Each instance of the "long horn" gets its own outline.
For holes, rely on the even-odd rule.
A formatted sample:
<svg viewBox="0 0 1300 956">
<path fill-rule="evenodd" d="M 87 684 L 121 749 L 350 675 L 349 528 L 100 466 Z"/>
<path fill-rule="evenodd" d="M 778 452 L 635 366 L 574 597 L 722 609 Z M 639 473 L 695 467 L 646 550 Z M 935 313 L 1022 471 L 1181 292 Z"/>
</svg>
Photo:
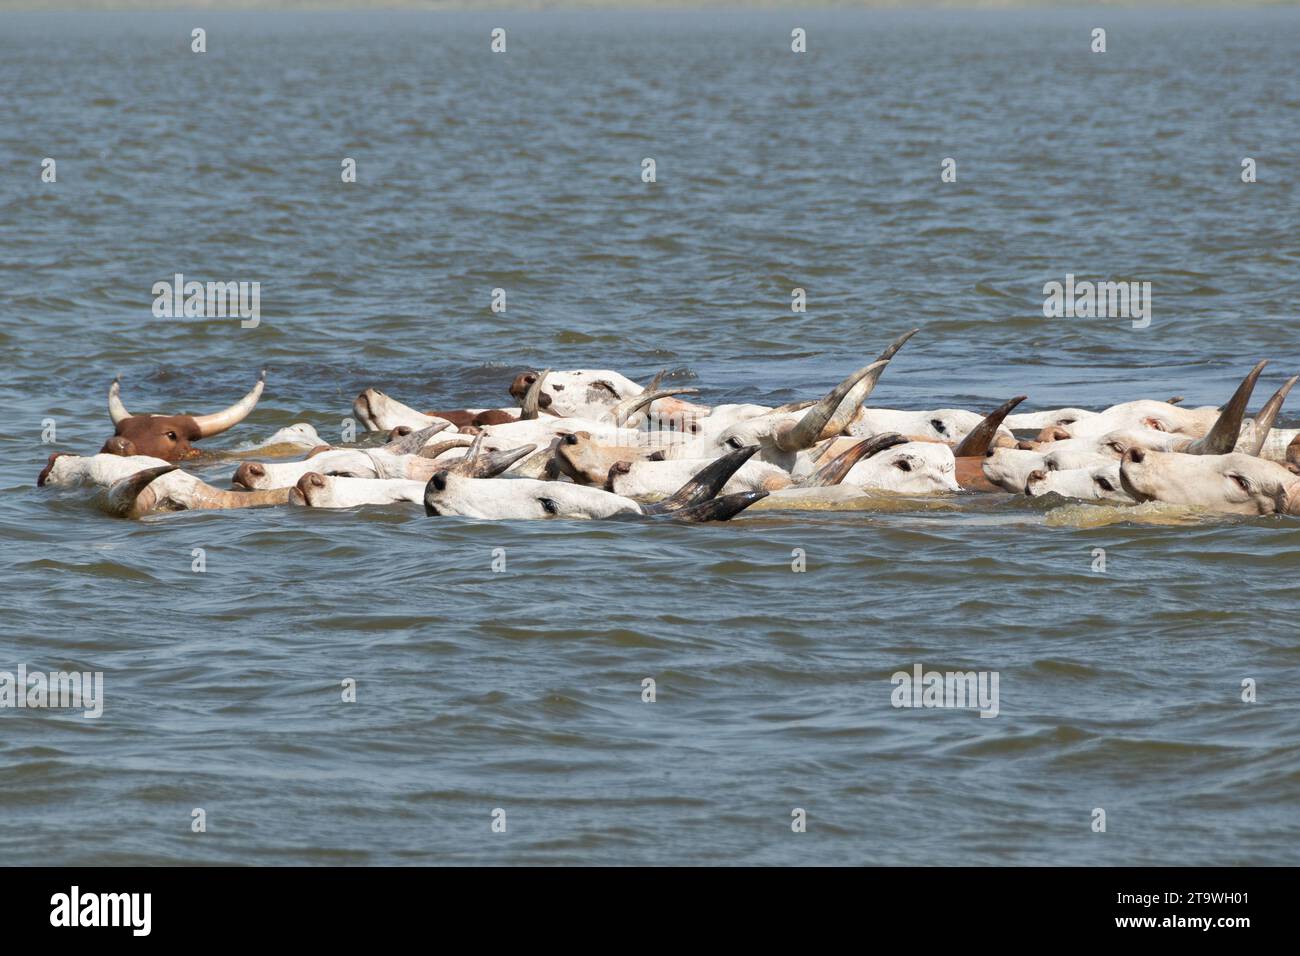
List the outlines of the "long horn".
<svg viewBox="0 0 1300 956">
<path fill-rule="evenodd" d="M 893 358 L 906 342 L 920 330 L 912 329 L 895 339 L 878 357 L 877 361 L 887 361 Z M 787 403 L 772 409 L 770 414 L 791 413 L 804 410 L 816 404 L 818 400 L 804 400 Z M 866 394 L 858 400 L 858 404 L 865 400 Z M 874 380 L 870 387 L 874 388 Z"/>
<path fill-rule="evenodd" d="M 474 477 L 474 473 L 485 436 L 481 431 L 474 439 L 462 457 L 447 467 L 450 472 L 467 477 Z"/>
<path fill-rule="evenodd" d="M 1242 424 L 1253 388 L 1268 360 L 1258 363 L 1241 383 L 1208 434 L 1190 443 L 1185 450 L 1186 454 L 1219 455 L 1231 453 L 1239 440 Z"/>
<path fill-rule="evenodd" d="M 194 416 L 201 438 L 207 438 L 223 432 L 238 424 L 253 411 L 262 393 L 265 383 L 266 373 L 263 369 L 254 388 L 237 403 L 220 412 L 207 415 Z"/>
<path fill-rule="evenodd" d="M 888 360 L 879 360 L 852 373 L 815 405 L 808 410 L 800 421 L 788 429 L 778 433 L 776 440 L 778 448 L 784 451 L 796 451 L 810 448 L 821 436 L 827 425 L 841 408 L 841 403 L 850 404 L 844 401 L 860 382 L 867 380 L 869 384 L 860 397 L 855 396 L 859 403 L 866 398 Z M 856 405 L 838 418 L 846 418 L 844 425 L 856 410 Z"/>
<path fill-rule="evenodd" d="M 656 391 L 660 386 L 662 381 L 668 370 L 665 368 L 655 375 L 649 384 L 642 390 L 645 392 L 651 392 Z"/>
<path fill-rule="evenodd" d="M 538 418 L 541 389 L 545 379 L 552 369 L 546 369 L 540 373 L 529 387 L 521 403 L 521 412 L 518 420 L 534 420 Z"/>
<path fill-rule="evenodd" d="M 907 438 L 897 433 L 885 433 L 859 442 L 820 467 L 811 475 L 796 484 L 801 488 L 839 485 L 855 464 L 880 452 L 900 444 L 907 443 Z"/>
<path fill-rule="evenodd" d="M 812 399 L 798 401 L 785 404 L 772 409 L 770 414 L 787 413 L 791 413 L 804 410 L 816 404 L 818 400 Z"/>
<path fill-rule="evenodd" d="M 448 469 L 454 473 L 476 478 L 492 478 L 501 474 L 511 467 L 514 463 L 536 451 L 538 446 L 530 443 L 519 448 L 508 450 L 501 450 L 477 456 L 475 460 L 467 466 L 468 471 L 461 471 L 458 467 L 462 462 L 456 462 Z"/>
<path fill-rule="evenodd" d="M 958 443 L 953 452 L 954 457 L 984 457 L 994 441 L 1005 417 L 1016 407 L 1028 397 L 1021 395 L 1011 399 L 1001 405 L 988 415 Z"/>
<path fill-rule="evenodd" d="M 115 426 L 123 420 L 132 416 L 120 399 L 120 389 L 119 378 L 115 377 L 108 391 L 108 406 L 111 420 Z"/>
<path fill-rule="evenodd" d="M 616 426 L 622 428 L 630 417 L 642 408 L 662 398 L 683 394 L 699 394 L 698 388 L 691 387 L 673 388 L 674 389 L 652 390 L 648 389 L 639 394 L 620 401 L 615 407 L 613 411 Z"/>
<path fill-rule="evenodd" d="M 908 340 L 921 330 L 917 328 L 904 333 L 897 338 L 882 352 L 878 358 L 879 361 L 886 361 L 892 359 Z"/>
<path fill-rule="evenodd" d="M 726 521 L 768 495 L 768 490 L 753 490 L 722 496 L 687 507 L 671 513 L 671 519 L 692 522 Z"/>
<path fill-rule="evenodd" d="M 449 427 L 450 423 L 444 421 L 410 433 L 387 443 L 380 450 L 396 455 L 413 454 L 419 453 L 433 436 Z"/>
<path fill-rule="evenodd" d="M 758 451 L 759 445 L 749 445 L 731 452 L 717 459 L 701 470 L 672 495 L 660 501 L 643 507 L 645 514 L 661 514 L 673 512 L 696 505 L 716 497 L 735 472 Z"/>
<path fill-rule="evenodd" d="M 459 435 L 451 439 L 436 443 L 420 449 L 416 452 L 417 456 L 434 459 L 451 448 L 466 447 L 472 444 L 472 439 L 464 435 Z"/>
<path fill-rule="evenodd" d="M 1300 380 L 1300 376 L 1293 376 L 1284 383 L 1267 402 L 1255 418 L 1253 438 L 1244 449 L 1245 453 L 1258 457 L 1264 445 L 1276 419 L 1292 387 Z"/>
</svg>

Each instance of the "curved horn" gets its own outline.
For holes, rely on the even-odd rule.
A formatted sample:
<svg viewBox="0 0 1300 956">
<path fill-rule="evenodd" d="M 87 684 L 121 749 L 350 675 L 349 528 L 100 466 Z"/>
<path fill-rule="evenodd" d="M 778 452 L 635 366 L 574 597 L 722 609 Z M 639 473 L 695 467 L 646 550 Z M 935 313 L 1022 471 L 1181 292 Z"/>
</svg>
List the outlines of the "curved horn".
<svg viewBox="0 0 1300 956">
<path fill-rule="evenodd" d="M 804 410 L 816 404 L 818 400 L 805 400 L 787 403 L 772 409 L 768 414 L 780 414 L 791 413 Z"/>
<path fill-rule="evenodd" d="M 613 416 L 617 427 L 622 428 L 630 417 L 642 408 L 659 399 L 681 394 L 698 394 L 698 388 L 690 387 L 675 388 L 673 389 L 653 390 L 648 389 L 637 395 L 620 401 L 613 410 Z"/>
<path fill-rule="evenodd" d="M 718 497 L 679 510 L 670 514 L 671 519 L 692 522 L 724 521 L 728 520 L 769 494 L 768 490 L 751 490 Z"/>
<path fill-rule="evenodd" d="M 108 391 L 108 406 L 111 420 L 115 426 L 123 420 L 132 416 L 121 401 L 119 394 L 120 390 L 119 377 L 115 377 Z"/>
<path fill-rule="evenodd" d="M 704 503 L 717 496 L 736 471 L 758 451 L 759 445 L 749 445 L 731 452 L 717 459 L 699 471 L 672 495 L 658 502 L 643 506 L 645 514 L 663 514 L 677 511 Z"/>
<path fill-rule="evenodd" d="M 516 462 L 537 450 L 538 445 L 530 443 L 515 449 L 497 451 L 475 456 L 474 460 L 462 466 L 463 459 L 459 462 L 453 463 L 449 470 L 454 473 L 476 478 L 493 478 L 503 473 Z"/>
<path fill-rule="evenodd" d="M 435 459 L 448 450 L 453 448 L 469 446 L 472 442 L 471 437 L 460 435 L 448 440 L 444 441 L 421 448 L 415 453 L 420 457 Z"/>
<path fill-rule="evenodd" d="M 878 358 L 879 361 L 886 361 L 893 358 L 906 342 L 918 332 L 921 331 L 917 328 L 904 333 L 897 338 L 882 352 Z"/>
<path fill-rule="evenodd" d="M 660 387 L 662 381 L 668 370 L 665 368 L 655 375 L 648 386 L 643 389 L 643 392 L 652 392 L 656 390 Z"/>
<path fill-rule="evenodd" d="M 777 446 L 783 451 L 796 451 L 810 448 L 820 437 L 823 431 L 840 409 L 845 400 L 860 382 L 867 381 L 867 385 L 860 396 L 854 395 L 858 404 L 867 397 L 888 360 L 878 360 L 852 373 L 815 405 L 811 407 L 795 425 L 778 433 L 776 437 Z M 856 404 L 847 410 L 847 414 L 839 415 L 835 420 L 844 419 L 841 430 L 856 411 Z"/>
<path fill-rule="evenodd" d="M 198 427 L 200 438 L 206 438 L 219 434 L 235 426 L 245 419 L 254 409 L 262 393 L 265 383 L 266 373 L 263 369 L 253 389 L 238 402 L 223 411 L 207 415 L 193 416 Z"/>
<path fill-rule="evenodd" d="M 797 483 L 800 488 L 832 486 L 840 484 L 855 464 L 880 452 L 908 441 L 902 434 L 890 432 L 874 436 L 857 443 L 816 470 L 812 475 Z"/>
<path fill-rule="evenodd" d="M 385 444 L 380 450 L 394 454 L 415 454 L 420 452 L 434 435 L 450 427 L 450 422 L 445 422 L 436 423 L 423 429 L 409 433 Z"/>
<path fill-rule="evenodd" d="M 1253 436 L 1247 446 L 1243 449 L 1245 453 L 1258 457 L 1264 445 L 1284 402 L 1293 386 L 1300 380 L 1300 376 L 1293 376 L 1282 385 L 1268 401 L 1255 418 Z"/>
<path fill-rule="evenodd" d="M 462 457 L 449 465 L 446 470 L 455 474 L 467 477 L 475 477 L 475 470 L 485 435 L 481 431 L 474 439 Z"/>
<path fill-rule="evenodd" d="M 953 452 L 954 457 L 984 457 L 993 443 L 1005 417 L 1028 396 L 1021 395 L 1011 399 L 1001 405 L 988 415 L 958 443 Z"/>
<path fill-rule="evenodd" d="M 539 403 L 542 385 L 552 369 L 546 369 L 540 373 L 529 387 L 521 403 L 521 412 L 518 420 L 537 420 L 539 412 Z"/>
<path fill-rule="evenodd" d="M 1264 360 L 1258 363 L 1240 384 L 1208 434 L 1190 443 L 1185 450 L 1186 454 L 1218 455 L 1231 453 L 1239 440 L 1242 424 L 1253 387 L 1268 361 Z"/>
</svg>

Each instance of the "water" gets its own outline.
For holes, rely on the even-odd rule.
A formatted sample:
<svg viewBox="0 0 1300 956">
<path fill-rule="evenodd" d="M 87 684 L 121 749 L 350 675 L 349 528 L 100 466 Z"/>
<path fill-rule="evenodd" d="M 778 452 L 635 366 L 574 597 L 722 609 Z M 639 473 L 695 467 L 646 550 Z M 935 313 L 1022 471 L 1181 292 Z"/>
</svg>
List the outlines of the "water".
<svg viewBox="0 0 1300 956">
<path fill-rule="evenodd" d="M 725 526 L 428 520 L 415 508 L 188 513 L 130 523 L 102 515 L 81 492 L 37 489 L 43 419 L 57 423 L 59 449 L 90 453 L 110 434 L 103 393 L 115 373 L 132 409 L 208 411 L 232 402 L 268 367 L 267 395 L 247 424 L 206 447 L 230 447 L 304 420 L 334 440 L 355 394 L 372 385 L 421 407 L 501 404 L 521 368 L 612 367 L 643 380 L 665 366 L 712 401 L 786 401 L 818 394 L 909 326 L 923 329 L 887 371 L 873 399 L 884 407 L 988 407 L 1024 391 L 1035 408 L 1176 395 L 1218 404 L 1257 359 L 1273 359 L 1262 393 L 1300 367 L 1295 331 L 1300 228 L 1293 158 L 1300 116 L 1297 11 L 692 14 L 2 15 L 0 27 L 0 326 L 9 427 L 0 432 L 0 668 L 103 670 L 106 712 L 97 722 L 63 711 L 0 711 L 0 856 L 9 863 L 869 863 L 1300 864 L 1296 520 L 1205 518 L 1171 525 L 1010 496 L 895 502 L 864 513 L 752 514 Z M 1153 282 L 1153 323 L 1043 318 L 1041 286 L 1066 275 Z M 891 708 L 891 673 L 914 666 L 998 671 L 1001 714 Z M 262 321 L 153 319 L 151 285 L 179 271 L 197 279 L 261 281 Z M 809 29 L 809 54 L 788 52 L 793 25 Z M 508 28 L 507 55 L 487 51 L 492 26 Z M 1095 25 L 1108 27 L 1108 53 L 1087 51 Z M 790 313 L 792 287 L 808 289 L 808 315 Z M 191 27 L 208 29 L 208 53 L 189 52 Z M 359 182 L 340 183 L 341 158 L 356 158 Z M 1242 157 L 1258 161 L 1258 184 L 1239 181 Z M 43 157 L 57 159 L 57 185 L 38 180 Z M 507 313 L 488 311 L 492 288 L 507 289 Z M 958 160 L 958 182 L 940 183 L 942 158 Z M 656 158 L 658 183 L 640 182 L 642 158 Z M 1258 681 L 1258 703 L 1240 702 L 1242 679 Z M 794 807 L 808 811 L 807 833 L 790 832 Z M 1093 808 L 1107 810 L 1107 833 L 1090 832 Z M 207 833 L 191 833 L 192 809 L 206 810 Z M 490 832 L 493 809 L 507 811 L 507 833 Z M 358 703 L 340 701 L 345 678 L 357 680 Z M 808 572 L 791 572 L 792 549 L 805 549 Z M 193 548 L 206 550 L 207 573 L 191 572 Z"/>
</svg>

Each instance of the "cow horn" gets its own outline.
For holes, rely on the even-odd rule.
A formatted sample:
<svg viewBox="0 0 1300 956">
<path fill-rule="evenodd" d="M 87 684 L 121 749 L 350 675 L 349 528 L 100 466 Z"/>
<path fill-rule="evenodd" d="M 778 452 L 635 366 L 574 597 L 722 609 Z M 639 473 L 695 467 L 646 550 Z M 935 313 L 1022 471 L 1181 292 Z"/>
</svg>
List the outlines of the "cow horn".
<svg viewBox="0 0 1300 956">
<path fill-rule="evenodd" d="M 874 436 L 856 443 L 819 468 L 808 477 L 797 483 L 800 488 L 832 486 L 840 484 L 855 464 L 880 452 L 908 441 L 903 435 L 891 432 Z"/>
<path fill-rule="evenodd" d="M 1190 443 L 1185 450 L 1186 454 L 1218 455 L 1231 453 L 1239 440 L 1242 424 L 1253 388 L 1268 360 L 1258 363 L 1240 384 L 1208 434 Z"/>
<path fill-rule="evenodd" d="M 533 383 L 529 386 L 521 403 L 521 409 L 519 420 L 537 420 L 539 413 L 539 404 L 542 386 L 551 369 L 546 369 L 538 374 Z"/>
<path fill-rule="evenodd" d="M 123 420 L 132 416 L 120 399 L 120 388 L 119 377 L 115 377 L 108 391 L 108 406 L 111 420 L 115 426 Z"/>
<path fill-rule="evenodd" d="M 693 522 L 726 521 L 768 495 L 768 490 L 751 490 L 718 497 L 673 512 L 670 516 L 673 520 Z"/>
<path fill-rule="evenodd" d="M 466 447 L 472 443 L 472 439 L 464 435 L 459 435 L 447 440 L 425 446 L 416 452 L 417 456 L 431 459 L 435 459 L 450 449 L 460 447 Z"/>
<path fill-rule="evenodd" d="M 433 436 L 451 426 L 449 422 L 439 422 L 420 430 L 411 432 L 395 439 L 382 446 L 381 450 L 395 455 L 416 454 L 423 450 Z"/>
<path fill-rule="evenodd" d="M 954 457 L 984 457 L 994 441 L 1005 417 L 1016 407 L 1028 397 L 1021 395 L 1008 400 L 986 416 L 981 422 L 972 429 L 954 449 Z"/>
<path fill-rule="evenodd" d="M 1253 436 L 1248 445 L 1243 449 L 1245 453 L 1255 456 L 1259 456 L 1276 419 L 1292 387 L 1300 380 L 1300 376 L 1293 376 L 1284 383 L 1266 403 L 1255 418 Z"/>
<path fill-rule="evenodd" d="M 662 514 L 674 512 L 706 502 L 717 496 L 736 471 L 758 451 L 759 445 L 749 445 L 728 453 L 703 468 L 672 495 L 658 502 L 643 507 L 646 514 Z"/>
<path fill-rule="evenodd" d="M 206 438 L 222 433 L 243 421 L 254 409 L 262 393 L 265 383 L 266 373 L 263 369 L 253 389 L 238 402 L 223 411 L 207 415 L 193 416 L 201 438 Z"/>
<path fill-rule="evenodd" d="M 882 352 L 878 358 L 879 361 L 886 361 L 892 359 L 907 341 L 919 331 L 919 328 L 905 332 L 897 338 Z"/>
<path fill-rule="evenodd" d="M 642 408 L 660 399 L 681 394 L 699 394 L 698 388 L 689 387 L 655 390 L 648 389 L 639 394 L 620 401 L 613 410 L 613 416 L 617 427 L 622 428 L 630 417 Z"/>
<path fill-rule="evenodd" d="M 832 420 L 838 421 L 843 420 L 840 431 L 856 411 L 856 403 L 842 412 L 841 405 L 850 406 L 845 400 L 851 393 L 859 405 L 869 394 L 889 360 L 878 360 L 853 372 L 815 405 L 811 407 L 797 423 L 779 432 L 776 437 L 777 446 L 783 451 L 798 451 L 812 447 Z M 855 387 L 864 381 L 868 384 L 862 390 Z"/>
<path fill-rule="evenodd" d="M 515 449 L 503 450 L 476 455 L 474 460 L 465 466 L 468 470 L 461 471 L 457 467 L 461 462 L 454 463 L 449 470 L 467 477 L 482 478 L 492 478 L 501 474 L 511 467 L 514 463 L 536 451 L 538 446 L 530 443 Z"/>
</svg>

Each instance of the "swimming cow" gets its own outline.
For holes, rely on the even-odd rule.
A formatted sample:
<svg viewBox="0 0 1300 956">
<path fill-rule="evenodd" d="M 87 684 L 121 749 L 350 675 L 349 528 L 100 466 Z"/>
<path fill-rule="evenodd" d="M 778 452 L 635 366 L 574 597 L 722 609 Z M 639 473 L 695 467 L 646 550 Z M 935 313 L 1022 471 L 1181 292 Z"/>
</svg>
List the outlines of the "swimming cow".
<svg viewBox="0 0 1300 956">
<path fill-rule="evenodd" d="M 115 378 L 108 391 L 109 414 L 115 427 L 115 434 L 104 443 L 100 452 L 125 456 L 152 456 L 172 463 L 197 457 L 200 453 L 191 443 L 226 431 L 243 421 L 254 409 L 263 391 L 266 374 L 263 370 L 254 388 L 237 403 L 222 411 L 206 415 L 133 415 L 126 409 L 119 396 L 119 380 Z"/>
</svg>

